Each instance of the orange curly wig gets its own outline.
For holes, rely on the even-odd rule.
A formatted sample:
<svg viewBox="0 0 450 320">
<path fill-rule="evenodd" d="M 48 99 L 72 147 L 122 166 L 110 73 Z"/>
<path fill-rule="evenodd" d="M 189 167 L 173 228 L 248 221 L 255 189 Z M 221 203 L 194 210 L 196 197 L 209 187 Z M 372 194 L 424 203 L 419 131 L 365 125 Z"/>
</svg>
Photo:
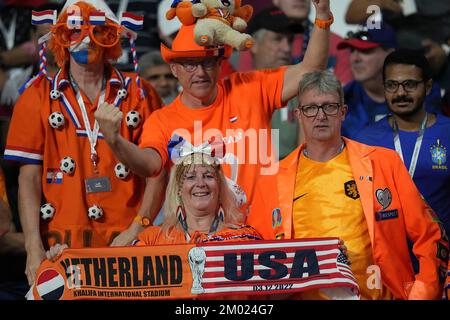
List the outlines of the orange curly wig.
<svg viewBox="0 0 450 320">
<path fill-rule="evenodd" d="M 57 44 L 57 43 L 53 36 L 52 36 L 49 42 L 49 48 L 53 53 L 55 60 L 59 67 L 63 67 L 70 59 L 70 54 L 67 48 L 65 48 Z M 122 50 L 120 40 L 116 45 L 112 47 L 106 48 L 101 47 L 97 45 L 91 40 L 91 50 L 102 51 L 103 60 L 106 61 L 111 60 L 115 61 L 121 56 Z M 89 21 L 90 14 L 97 11 L 93 6 L 87 3 L 81 1 L 74 4 L 81 9 L 81 13 L 84 21 Z M 68 16 L 67 11 L 63 11 L 58 19 L 57 23 L 67 23 Z M 105 19 L 107 24 L 116 24 L 109 19 Z M 105 38 L 109 36 L 106 33 Z"/>
</svg>

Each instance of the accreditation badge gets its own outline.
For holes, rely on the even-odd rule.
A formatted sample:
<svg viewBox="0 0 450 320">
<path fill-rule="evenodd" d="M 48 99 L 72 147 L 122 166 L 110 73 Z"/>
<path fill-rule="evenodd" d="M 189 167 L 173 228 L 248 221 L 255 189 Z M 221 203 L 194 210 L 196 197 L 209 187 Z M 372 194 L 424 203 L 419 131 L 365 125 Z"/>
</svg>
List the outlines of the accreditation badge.
<svg viewBox="0 0 450 320">
<path fill-rule="evenodd" d="M 93 177 L 95 178 L 91 178 L 85 179 L 85 183 L 86 193 L 93 193 L 106 192 L 110 192 L 111 190 L 111 185 L 109 177 Z"/>
</svg>

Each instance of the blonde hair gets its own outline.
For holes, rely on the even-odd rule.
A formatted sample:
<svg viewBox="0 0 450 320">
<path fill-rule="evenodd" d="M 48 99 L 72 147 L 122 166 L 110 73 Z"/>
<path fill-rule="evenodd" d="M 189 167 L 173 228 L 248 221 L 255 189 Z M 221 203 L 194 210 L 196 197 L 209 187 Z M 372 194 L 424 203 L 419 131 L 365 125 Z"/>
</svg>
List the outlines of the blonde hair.
<svg viewBox="0 0 450 320">
<path fill-rule="evenodd" d="M 189 156 L 172 167 L 168 184 L 166 191 L 166 200 L 164 210 L 164 221 L 162 225 L 162 231 L 167 238 L 173 228 L 177 228 L 182 231 L 184 231 L 178 220 L 177 213 L 178 206 L 183 206 L 181 196 L 181 189 L 185 179 L 185 175 L 192 167 L 200 165 L 205 167 L 212 168 L 216 175 L 217 182 L 219 186 L 219 202 L 216 209 L 216 215 L 220 203 L 224 211 L 224 221 L 219 223 L 217 230 L 220 230 L 226 227 L 232 227 L 244 222 L 244 215 L 238 210 L 236 198 L 229 187 L 221 167 L 217 162 L 202 154 L 197 153 Z"/>
</svg>

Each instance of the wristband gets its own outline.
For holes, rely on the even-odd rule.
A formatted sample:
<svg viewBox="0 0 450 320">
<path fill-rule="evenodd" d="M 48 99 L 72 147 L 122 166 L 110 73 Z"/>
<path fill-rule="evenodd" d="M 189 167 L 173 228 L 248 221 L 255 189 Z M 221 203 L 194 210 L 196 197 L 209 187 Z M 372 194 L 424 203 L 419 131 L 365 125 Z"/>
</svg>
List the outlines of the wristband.
<svg viewBox="0 0 450 320">
<path fill-rule="evenodd" d="M 134 219 L 133 221 L 137 222 L 142 226 L 145 228 L 151 225 L 151 222 L 149 218 L 145 216 L 137 215 Z"/>
<path fill-rule="evenodd" d="M 326 20 L 323 20 L 316 18 L 314 24 L 318 27 L 322 29 L 329 29 L 329 28 L 332 24 L 334 21 L 333 13 L 329 12 L 330 18 Z"/>
</svg>

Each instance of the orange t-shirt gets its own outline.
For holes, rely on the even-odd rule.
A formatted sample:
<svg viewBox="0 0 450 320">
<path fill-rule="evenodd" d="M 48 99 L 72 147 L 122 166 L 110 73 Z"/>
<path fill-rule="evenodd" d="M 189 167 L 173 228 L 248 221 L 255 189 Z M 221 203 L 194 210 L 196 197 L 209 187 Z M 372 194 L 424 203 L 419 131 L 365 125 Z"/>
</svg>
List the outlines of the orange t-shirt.
<svg viewBox="0 0 450 320">
<path fill-rule="evenodd" d="M 252 203 L 253 195 L 257 186 L 272 186 L 276 183 L 274 177 L 277 167 L 273 170 L 275 161 L 271 151 L 271 118 L 274 110 L 283 106 L 281 98 L 284 80 L 285 66 L 278 69 L 245 73 L 233 73 L 229 77 L 219 81 L 217 86 L 218 92 L 216 99 L 211 105 L 203 108 L 195 109 L 190 108 L 183 104 L 181 100 L 182 93 L 168 106 L 155 112 L 145 123 L 140 148 L 153 148 L 161 155 L 163 165 L 167 165 L 170 160 L 167 148 L 171 138 L 177 135 L 182 137 L 194 146 L 198 146 L 212 137 L 219 135 L 225 141 L 226 149 L 224 171 L 227 177 L 233 180 L 245 191 L 247 199 L 247 206 Z M 263 175 L 264 170 L 271 175 Z M 274 194 L 274 201 L 277 201 Z"/>
<path fill-rule="evenodd" d="M 45 202 L 51 203 L 56 210 L 55 216 L 48 222 L 41 222 L 41 229 L 44 242 L 51 246 L 55 243 L 67 243 L 71 248 L 106 246 L 120 232 L 127 228 L 135 216 L 141 202 L 146 181 L 130 173 L 126 180 L 121 180 L 115 176 L 114 168 L 118 162 L 101 134 L 98 139 L 96 149 L 99 159 L 98 163 L 99 177 L 108 177 L 112 191 L 86 194 L 85 179 L 94 178 L 93 166 L 90 157 L 90 144 L 87 137 L 82 115 L 76 99 L 76 95 L 71 86 L 67 70 L 63 68 L 54 78 L 53 82 L 44 79 L 38 85 L 34 84 L 24 91 L 14 108 L 5 151 L 5 159 L 18 161 L 24 164 L 42 165 L 42 183 Z M 146 97 L 142 100 L 138 99 L 135 75 L 120 72 L 108 65 L 107 70 L 109 74 L 105 86 L 105 102 L 114 103 L 119 89 L 124 88 L 128 82 L 128 96 L 121 101 L 120 108 L 125 115 L 132 110 L 138 111 L 142 119 L 140 125 L 135 129 L 129 129 L 124 118 L 120 132 L 124 138 L 138 144 L 142 132 L 143 122 L 152 112 L 160 107 L 162 103 L 155 90 L 147 83 L 142 81 Z M 74 175 L 63 174 L 60 170 L 60 160 L 68 155 L 76 162 Z M 65 119 L 65 125 L 60 129 L 54 129 L 50 126 L 48 118 L 52 112 L 61 112 Z M 92 129 L 94 122 L 94 114 L 99 98 L 93 103 L 81 92 Z M 95 221 L 88 218 L 88 208 L 95 204 L 105 211 L 102 219 Z M 61 99 L 53 100 L 49 97 L 54 83 L 67 100 Z"/>
<path fill-rule="evenodd" d="M 190 235 L 191 239 L 189 243 L 199 243 L 221 241 L 225 242 L 236 241 L 243 241 L 262 240 L 261 236 L 253 227 L 246 225 L 240 225 L 235 227 L 225 228 L 212 234 L 207 234 L 196 232 Z M 151 226 L 140 233 L 137 240 L 133 245 L 142 246 L 174 244 L 182 244 L 187 242 L 184 232 L 176 228 L 171 229 L 168 237 L 163 231 L 161 226 Z"/>
</svg>

